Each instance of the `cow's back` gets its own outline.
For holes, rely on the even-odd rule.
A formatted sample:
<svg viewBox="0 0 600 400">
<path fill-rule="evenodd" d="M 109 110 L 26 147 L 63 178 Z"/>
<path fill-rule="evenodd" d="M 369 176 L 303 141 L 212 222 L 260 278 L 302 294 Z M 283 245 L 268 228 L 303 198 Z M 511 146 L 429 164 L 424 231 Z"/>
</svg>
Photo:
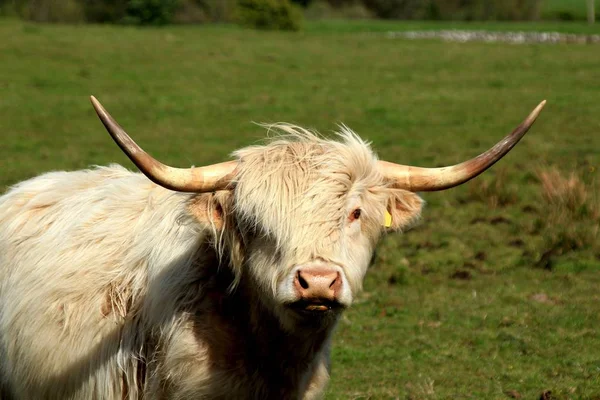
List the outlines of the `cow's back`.
<svg viewBox="0 0 600 400">
<path fill-rule="evenodd" d="M 0 392 L 9 390 L 19 398 L 86 398 L 121 399 L 124 387 L 135 373 L 135 350 L 140 346 L 135 308 L 147 282 L 148 259 L 158 258 L 153 229 L 169 230 L 182 203 L 178 195 L 158 187 L 139 174 L 131 173 L 118 166 L 75 172 L 52 172 L 18 184 L 0 198 L 0 360 Z M 171 210 L 171 215 L 162 213 L 163 208 Z"/>
</svg>

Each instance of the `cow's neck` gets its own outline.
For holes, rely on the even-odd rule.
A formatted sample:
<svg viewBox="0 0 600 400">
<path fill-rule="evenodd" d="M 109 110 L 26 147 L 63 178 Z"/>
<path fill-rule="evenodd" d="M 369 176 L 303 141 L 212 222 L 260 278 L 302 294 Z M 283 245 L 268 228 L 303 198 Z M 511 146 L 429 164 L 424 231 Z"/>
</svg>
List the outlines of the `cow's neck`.
<svg viewBox="0 0 600 400">
<path fill-rule="evenodd" d="M 212 310 L 214 322 L 224 328 L 219 332 L 222 336 L 220 342 L 229 340 L 226 352 L 214 352 L 228 359 L 218 361 L 228 368 L 235 367 L 246 375 L 261 379 L 264 387 L 278 387 L 286 393 L 286 389 L 294 392 L 306 384 L 318 362 L 328 355 L 329 340 L 334 324 L 332 320 L 327 324 L 299 324 L 296 329 L 283 329 L 279 320 L 261 301 L 253 289 L 253 283 L 248 279 L 243 279 L 235 291 L 230 294 L 227 289 L 231 281 L 220 276 L 204 300 L 210 304 L 201 307 L 205 310 Z M 217 345 L 224 346 L 225 342 Z M 219 270 L 226 271 L 225 267 Z"/>
<path fill-rule="evenodd" d="M 243 297 L 247 299 L 248 310 L 247 310 L 249 333 L 255 340 L 259 354 L 271 354 L 280 353 L 277 362 L 281 363 L 281 355 L 285 355 L 291 365 L 305 365 L 311 362 L 314 355 L 320 352 L 330 336 L 331 324 L 322 324 L 317 322 L 297 324 L 283 328 L 278 318 L 254 295 L 245 293 Z"/>
</svg>

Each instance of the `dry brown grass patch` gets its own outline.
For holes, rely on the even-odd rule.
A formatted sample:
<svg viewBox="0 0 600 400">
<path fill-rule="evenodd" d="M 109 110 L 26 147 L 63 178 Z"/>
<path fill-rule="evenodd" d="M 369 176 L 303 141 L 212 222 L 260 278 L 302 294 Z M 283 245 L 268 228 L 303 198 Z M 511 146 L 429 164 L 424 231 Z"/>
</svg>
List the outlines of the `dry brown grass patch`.
<svg viewBox="0 0 600 400">
<path fill-rule="evenodd" d="M 593 179 L 586 183 L 576 171 L 566 174 L 555 168 L 551 168 L 538 171 L 537 175 L 541 184 L 541 196 L 543 200 L 541 210 L 542 234 L 544 238 L 544 245 L 536 265 L 549 269 L 552 269 L 552 257 L 588 247 L 597 247 L 598 243 L 600 227 L 600 205 L 597 184 Z"/>
<path fill-rule="evenodd" d="M 597 195 L 593 184 L 585 184 L 576 172 L 572 172 L 567 176 L 563 175 L 556 167 L 551 169 L 538 171 L 538 177 L 542 185 L 542 194 L 547 203 L 556 211 L 569 214 L 573 217 L 590 217 L 593 219 L 598 219 L 600 212 Z"/>
</svg>

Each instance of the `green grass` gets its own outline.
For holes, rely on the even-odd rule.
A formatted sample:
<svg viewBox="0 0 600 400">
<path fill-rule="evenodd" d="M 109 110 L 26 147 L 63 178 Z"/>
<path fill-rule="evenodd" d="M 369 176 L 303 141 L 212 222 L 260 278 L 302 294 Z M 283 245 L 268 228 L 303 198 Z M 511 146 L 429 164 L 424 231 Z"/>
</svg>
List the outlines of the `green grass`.
<svg viewBox="0 0 600 400">
<path fill-rule="evenodd" d="M 0 184 L 1 188 L 49 170 L 72 169 L 116 162 L 134 168 L 105 132 L 89 104 L 88 95 L 95 94 L 135 139 L 159 159 L 177 166 L 223 161 L 232 150 L 264 138 L 266 132 L 250 122 L 288 121 L 329 133 L 342 121 L 370 141 L 383 159 L 429 167 L 454 163 L 481 152 L 517 125 L 542 98 L 549 103 L 531 132 L 503 161 L 472 183 L 450 191 L 423 194 L 427 203 L 422 224 L 404 235 L 392 235 L 383 239 L 365 283 L 365 291 L 340 325 L 335 340 L 329 399 L 389 399 L 501 399 L 514 390 L 525 399 L 536 399 L 547 389 L 558 399 L 598 399 L 600 395 L 600 251 L 596 210 L 600 157 L 600 50 L 592 45 L 520 45 L 393 40 L 364 31 L 384 31 L 404 25 L 369 22 L 365 30 L 337 23 L 313 25 L 304 33 L 255 32 L 228 26 L 169 27 L 160 30 L 126 27 L 32 25 L 0 19 Z M 578 185 L 562 184 L 563 195 L 546 200 L 538 174 L 555 166 L 564 177 L 576 173 Z"/>
</svg>

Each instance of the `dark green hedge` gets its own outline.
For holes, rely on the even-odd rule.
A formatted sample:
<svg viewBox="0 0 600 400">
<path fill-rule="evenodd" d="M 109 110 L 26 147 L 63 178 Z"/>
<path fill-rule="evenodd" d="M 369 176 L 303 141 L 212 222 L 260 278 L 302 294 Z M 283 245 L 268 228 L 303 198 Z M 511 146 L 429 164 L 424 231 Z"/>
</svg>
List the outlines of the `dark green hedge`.
<svg viewBox="0 0 600 400">
<path fill-rule="evenodd" d="M 368 13 L 380 18 L 391 19 L 485 20 L 530 20 L 539 18 L 542 0 L 0 0 L 0 11 L 8 10 L 26 19 L 41 22 L 61 22 L 128 23 L 145 25 L 152 24 L 212 22 L 217 21 L 237 21 L 245 25 L 263 29 L 283 29 L 296 30 L 301 26 L 302 14 L 299 7 L 319 3 L 328 3 L 329 8 L 360 6 L 367 9 Z"/>
<path fill-rule="evenodd" d="M 280 30 L 300 30 L 303 17 L 301 11 L 287 0 L 238 0 L 238 4 L 237 21 L 244 25 L 259 29 Z"/>
<path fill-rule="evenodd" d="M 405 19 L 478 20 L 529 20 L 538 18 L 543 0 L 312 0 L 312 2 L 325 2 L 334 7 L 346 7 L 358 4 L 362 4 L 377 17 L 387 19 Z"/>
<path fill-rule="evenodd" d="M 95 23 L 118 23 L 148 25 L 161 25 L 171 23 L 186 23 L 236 21 L 248 26 L 264 29 L 296 30 L 300 28 L 303 16 L 297 5 L 287 0 L 0 0 L 0 11 L 15 14 L 25 19 L 38 22 Z"/>
</svg>

